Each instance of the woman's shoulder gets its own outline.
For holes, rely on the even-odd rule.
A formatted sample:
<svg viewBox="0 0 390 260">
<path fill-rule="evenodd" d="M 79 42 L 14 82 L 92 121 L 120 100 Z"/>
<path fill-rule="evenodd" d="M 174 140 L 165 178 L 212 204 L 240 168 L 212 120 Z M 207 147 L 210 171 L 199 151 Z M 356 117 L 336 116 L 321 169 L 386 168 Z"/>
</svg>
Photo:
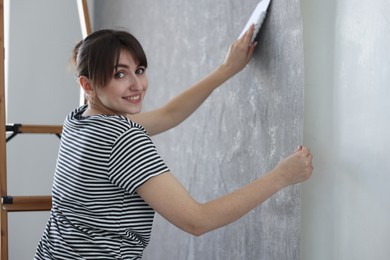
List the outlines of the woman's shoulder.
<svg viewBox="0 0 390 260">
<path fill-rule="evenodd" d="M 133 128 L 141 130 L 146 132 L 143 126 L 131 120 L 125 116 L 117 115 L 98 115 L 96 119 L 101 120 L 103 122 L 113 126 L 114 127 L 122 127 L 125 129 L 129 129 Z"/>
<path fill-rule="evenodd" d="M 70 113 L 66 119 L 64 126 L 66 127 L 82 129 L 94 129 L 99 132 L 108 132 L 119 135 L 130 130 L 141 131 L 147 135 L 149 134 L 146 131 L 143 126 L 131 120 L 125 116 L 119 115 L 109 115 L 101 114 L 90 116 L 82 116 L 82 115 L 86 108 L 86 104 L 77 108 Z"/>
</svg>

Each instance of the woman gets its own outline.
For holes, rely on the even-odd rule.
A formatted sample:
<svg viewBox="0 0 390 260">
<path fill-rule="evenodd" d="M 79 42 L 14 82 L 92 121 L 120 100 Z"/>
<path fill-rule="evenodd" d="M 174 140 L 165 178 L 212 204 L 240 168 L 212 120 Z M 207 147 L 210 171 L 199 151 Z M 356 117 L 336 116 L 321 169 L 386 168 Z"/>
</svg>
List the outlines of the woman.
<svg viewBox="0 0 390 260">
<path fill-rule="evenodd" d="M 155 210 L 178 228 L 197 236 L 228 224 L 238 219 L 259 205 L 276 192 L 287 186 L 304 181 L 309 178 L 312 172 L 312 156 L 307 148 L 302 147 L 281 162 L 270 172 L 236 191 L 206 203 L 197 203 L 171 173 L 157 152 L 149 136 L 163 132 L 179 124 L 198 108 L 214 89 L 244 68 L 251 58 L 256 44 L 251 42 L 253 26 L 242 37 L 231 45 L 224 62 L 215 70 L 206 77 L 159 109 L 149 112 L 141 113 L 142 103 L 148 87 L 146 72 L 147 60 L 141 45 L 131 34 L 122 31 L 104 30 L 95 32 L 79 43 L 74 50 L 74 57 L 78 79 L 87 97 L 87 104 L 76 109 L 65 120 L 52 191 L 53 200 L 50 218 L 36 252 L 35 259 L 140 259 L 149 241 Z"/>
</svg>

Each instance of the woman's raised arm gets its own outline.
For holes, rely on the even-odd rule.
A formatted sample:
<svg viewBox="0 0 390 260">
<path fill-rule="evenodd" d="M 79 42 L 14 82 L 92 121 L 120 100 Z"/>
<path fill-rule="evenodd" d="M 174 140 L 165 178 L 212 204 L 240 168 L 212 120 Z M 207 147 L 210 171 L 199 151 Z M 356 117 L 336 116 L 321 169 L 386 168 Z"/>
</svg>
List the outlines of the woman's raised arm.
<svg viewBox="0 0 390 260">
<path fill-rule="evenodd" d="M 252 25 L 247 32 L 239 39 L 229 46 L 229 50 L 223 63 L 207 76 L 186 90 L 175 97 L 162 107 L 155 110 L 134 115 L 127 116 L 132 120 L 142 125 L 147 130 L 150 135 L 155 135 L 170 129 L 176 126 L 182 122 L 192 114 L 208 97 L 213 91 L 215 89 L 244 68 L 251 59 L 256 43 L 251 42 L 254 27 Z"/>
</svg>

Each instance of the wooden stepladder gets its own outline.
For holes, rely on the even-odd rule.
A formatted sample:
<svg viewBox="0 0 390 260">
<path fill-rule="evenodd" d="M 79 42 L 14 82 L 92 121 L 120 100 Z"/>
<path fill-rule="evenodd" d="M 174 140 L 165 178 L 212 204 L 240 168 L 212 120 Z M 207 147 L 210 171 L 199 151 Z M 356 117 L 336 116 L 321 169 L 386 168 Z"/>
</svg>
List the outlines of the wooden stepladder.
<svg viewBox="0 0 390 260">
<path fill-rule="evenodd" d="M 1 155 L 0 162 L 0 193 L 1 197 L 7 196 L 6 156 L 6 133 L 4 125 L 5 125 L 5 82 L 4 43 L 4 1 L 0 0 L 0 65 L 0 127 L 0 151 Z M 3 205 L 1 205 L 0 221 L 1 231 L 1 245 L 0 249 L 1 259 L 8 259 L 8 224 L 7 211 L 3 209 Z"/>
<path fill-rule="evenodd" d="M 51 208 L 51 204 L 52 200 L 51 196 L 10 196 L 7 191 L 7 166 L 6 143 L 19 134 L 54 134 L 60 137 L 62 130 L 62 126 L 56 125 L 35 125 L 13 124 L 6 124 L 5 76 L 4 49 L 4 0 L 0 0 L 0 152 L 1 156 L 0 161 L 0 194 L 1 198 L 0 219 L 1 232 L 0 241 L 0 260 L 8 260 L 8 212 L 39 211 L 49 211 Z M 79 14 L 83 37 L 86 37 L 91 31 L 91 25 L 89 19 L 87 0 L 77 0 L 79 10 Z M 12 133 L 8 136 L 7 138 L 7 133 Z"/>
</svg>

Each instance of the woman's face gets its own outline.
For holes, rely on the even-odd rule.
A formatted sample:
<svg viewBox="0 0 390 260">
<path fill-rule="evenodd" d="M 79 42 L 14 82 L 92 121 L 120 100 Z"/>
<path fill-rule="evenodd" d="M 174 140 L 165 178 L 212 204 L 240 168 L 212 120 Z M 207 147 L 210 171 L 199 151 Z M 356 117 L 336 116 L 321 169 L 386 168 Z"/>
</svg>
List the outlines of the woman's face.
<svg viewBox="0 0 390 260">
<path fill-rule="evenodd" d="M 148 87 L 148 82 L 146 74 L 146 68 L 137 64 L 130 53 L 130 52 L 122 50 L 120 54 L 118 65 L 116 68 L 113 68 L 113 76 L 107 85 L 96 89 L 96 94 L 101 103 L 110 114 L 123 115 L 140 113 L 142 109 L 142 103 Z"/>
</svg>

